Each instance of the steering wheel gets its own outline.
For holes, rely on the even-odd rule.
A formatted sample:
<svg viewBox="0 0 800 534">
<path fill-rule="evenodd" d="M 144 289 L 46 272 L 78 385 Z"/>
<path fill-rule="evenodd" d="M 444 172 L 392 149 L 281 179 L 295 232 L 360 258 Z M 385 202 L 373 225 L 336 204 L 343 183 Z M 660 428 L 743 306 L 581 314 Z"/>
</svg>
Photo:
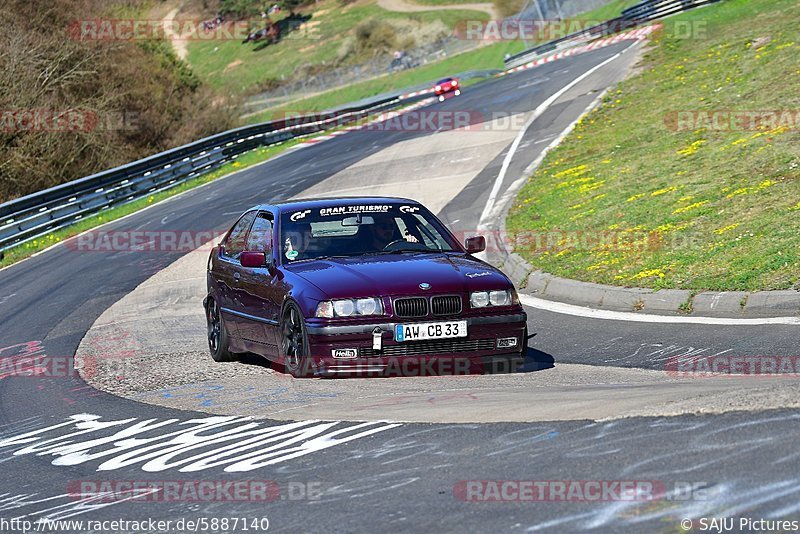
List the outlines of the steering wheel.
<svg viewBox="0 0 800 534">
<path fill-rule="evenodd" d="M 403 238 L 389 242 L 383 249 L 384 251 L 401 250 L 408 250 L 412 251 L 417 250 L 428 250 L 427 246 L 423 243 L 415 242 L 410 242 Z M 401 244 L 403 246 L 396 246 Z"/>
<path fill-rule="evenodd" d="M 390 242 L 386 245 L 385 245 L 383 249 L 384 251 L 391 250 L 394 245 L 401 243 L 406 243 L 406 240 L 401 238 L 402 239 L 397 239 Z"/>
</svg>

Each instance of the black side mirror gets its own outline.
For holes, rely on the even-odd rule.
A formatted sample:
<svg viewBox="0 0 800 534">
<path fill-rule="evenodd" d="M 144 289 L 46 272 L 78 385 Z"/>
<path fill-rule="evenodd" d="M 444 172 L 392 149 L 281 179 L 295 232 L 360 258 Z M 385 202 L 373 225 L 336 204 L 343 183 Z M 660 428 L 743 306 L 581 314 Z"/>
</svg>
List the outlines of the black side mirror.
<svg viewBox="0 0 800 534">
<path fill-rule="evenodd" d="M 484 236 L 472 236 L 474 237 L 467 238 L 465 242 L 465 247 L 468 253 L 476 253 L 484 251 L 486 248 L 486 241 Z"/>
</svg>

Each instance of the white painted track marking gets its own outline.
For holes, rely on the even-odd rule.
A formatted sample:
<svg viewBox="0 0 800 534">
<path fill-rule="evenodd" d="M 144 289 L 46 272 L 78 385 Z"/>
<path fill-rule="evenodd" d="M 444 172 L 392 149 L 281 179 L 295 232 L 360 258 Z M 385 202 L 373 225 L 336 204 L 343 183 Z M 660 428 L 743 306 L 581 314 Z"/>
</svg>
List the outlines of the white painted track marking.
<svg viewBox="0 0 800 534">
<path fill-rule="evenodd" d="M 519 297 L 520 301 L 524 306 L 555 313 L 589 318 L 594 319 L 649 323 L 676 324 L 725 325 L 737 326 L 756 325 L 800 325 L 800 317 L 739 318 L 694 317 L 690 316 L 670 316 L 596 309 L 547 300 L 520 293 Z"/>
<path fill-rule="evenodd" d="M 479 228 L 484 226 L 489 219 L 492 218 L 492 212 L 498 195 L 511 162 L 522 140 L 530 126 L 559 98 L 569 90 L 598 70 L 618 58 L 625 52 L 638 43 L 638 40 L 620 52 L 588 70 L 576 78 L 552 95 L 536 108 L 530 117 L 523 126 L 508 151 L 495 181 L 484 209 L 480 217 L 479 224 Z"/>
</svg>

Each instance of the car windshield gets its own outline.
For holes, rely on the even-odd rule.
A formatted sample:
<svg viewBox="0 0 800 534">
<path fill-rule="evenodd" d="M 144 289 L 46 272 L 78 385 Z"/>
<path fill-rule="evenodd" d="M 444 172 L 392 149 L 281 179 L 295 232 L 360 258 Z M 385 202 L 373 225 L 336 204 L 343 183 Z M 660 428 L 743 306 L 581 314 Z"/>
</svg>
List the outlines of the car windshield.
<svg viewBox="0 0 800 534">
<path fill-rule="evenodd" d="M 439 85 L 452 81 L 452 78 L 446 78 L 438 81 L 437 84 Z"/>
<path fill-rule="evenodd" d="M 287 212 L 281 216 L 280 245 L 284 261 L 299 261 L 327 257 L 461 251 L 452 236 L 432 214 L 419 205 L 392 204 L 343 204 Z"/>
</svg>

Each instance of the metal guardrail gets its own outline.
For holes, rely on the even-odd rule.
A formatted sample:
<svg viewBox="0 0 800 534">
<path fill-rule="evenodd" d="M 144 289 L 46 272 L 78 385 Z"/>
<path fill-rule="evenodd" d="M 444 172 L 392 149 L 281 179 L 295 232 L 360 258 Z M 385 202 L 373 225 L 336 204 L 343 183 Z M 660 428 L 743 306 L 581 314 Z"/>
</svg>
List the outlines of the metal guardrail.
<svg viewBox="0 0 800 534">
<path fill-rule="evenodd" d="M 172 187 L 209 171 L 255 148 L 274 144 L 346 124 L 373 113 L 393 108 L 417 99 L 399 99 L 396 95 L 377 102 L 313 115 L 306 115 L 237 128 L 124 165 L 0 204 L 0 258 L 3 251 L 77 222 L 86 217 L 115 205 L 123 204 Z"/>
<path fill-rule="evenodd" d="M 545 53 L 572 45 L 578 42 L 584 42 L 616 33 L 632 28 L 647 22 L 716 2 L 721 0 L 645 0 L 623 11 L 621 16 L 572 34 L 560 38 L 529 49 L 514 55 L 505 60 L 505 68 L 513 68 L 526 63 Z"/>
</svg>

